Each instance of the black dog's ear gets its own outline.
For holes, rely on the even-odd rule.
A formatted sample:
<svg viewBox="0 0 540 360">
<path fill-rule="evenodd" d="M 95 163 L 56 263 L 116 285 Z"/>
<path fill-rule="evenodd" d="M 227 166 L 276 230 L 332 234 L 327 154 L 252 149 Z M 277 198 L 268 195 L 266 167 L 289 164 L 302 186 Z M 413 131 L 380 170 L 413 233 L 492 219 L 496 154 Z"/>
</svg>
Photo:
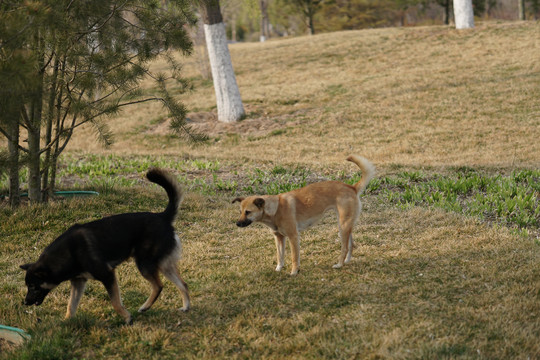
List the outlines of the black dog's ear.
<svg viewBox="0 0 540 360">
<path fill-rule="evenodd" d="M 242 197 L 238 197 L 236 198 L 231 202 L 233 203 L 237 202 L 241 202 L 246 198 Z"/>
<path fill-rule="evenodd" d="M 27 270 L 34 264 L 32 263 L 28 263 L 26 264 L 20 265 L 20 268 L 26 271 Z"/>
<path fill-rule="evenodd" d="M 254 205 L 255 205 L 260 209 L 262 209 L 263 208 L 265 204 L 265 200 L 262 198 L 257 198 L 253 201 Z"/>
</svg>

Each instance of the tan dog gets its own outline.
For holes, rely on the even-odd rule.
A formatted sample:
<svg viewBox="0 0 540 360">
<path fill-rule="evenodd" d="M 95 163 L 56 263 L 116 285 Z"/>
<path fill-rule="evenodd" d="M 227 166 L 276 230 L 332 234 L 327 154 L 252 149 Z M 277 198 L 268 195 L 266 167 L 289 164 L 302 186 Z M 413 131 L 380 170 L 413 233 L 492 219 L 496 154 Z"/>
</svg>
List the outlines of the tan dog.
<svg viewBox="0 0 540 360">
<path fill-rule="evenodd" d="M 277 195 L 250 196 L 246 198 L 238 197 L 233 202 L 241 202 L 241 216 L 236 225 L 243 228 L 254 222 L 259 222 L 269 227 L 274 234 L 277 250 L 277 264 L 276 271 L 280 271 L 284 266 L 285 237 L 289 238 L 292 255 L 292 268 L 291 275 L 296 275 L 299 270 L 299 233 L 317 222 L 327 210 L 333 209 L 337 212 L 341 239 L 341 254 L 334 268 L 339 268 L 351 260 L 353 246 L 352 233 L 353 227 L 361 210 L 361 204 L 359 197 L 375 174 L 375 168 L 366 158 L 353 155 L 346 159 L 355 163 L 362 170 L 362 176 L 359 182 L 352 186 L 338 181 L 327 181 L 311 184 L 299 189 Z"/>
</svg>

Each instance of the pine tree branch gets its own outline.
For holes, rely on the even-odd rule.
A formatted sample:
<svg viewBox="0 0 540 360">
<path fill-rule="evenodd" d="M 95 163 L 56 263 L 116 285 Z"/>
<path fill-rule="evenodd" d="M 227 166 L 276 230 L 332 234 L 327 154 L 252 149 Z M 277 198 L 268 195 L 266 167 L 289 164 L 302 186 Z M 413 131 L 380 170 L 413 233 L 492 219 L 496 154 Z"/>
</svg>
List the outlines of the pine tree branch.
<svg viewBox="0 0 540 360">
<path fill-rule="evenodd" d="M 1 127 L 0 128 L 0 132 L 7 140 L 11 142 L 12 140 L 8 133 Z M 18 149 L 26 153 L 28 153 L 28 149 L 27 149 L 23 147 L 19 144 L 18 145 Z"/>
</svg>

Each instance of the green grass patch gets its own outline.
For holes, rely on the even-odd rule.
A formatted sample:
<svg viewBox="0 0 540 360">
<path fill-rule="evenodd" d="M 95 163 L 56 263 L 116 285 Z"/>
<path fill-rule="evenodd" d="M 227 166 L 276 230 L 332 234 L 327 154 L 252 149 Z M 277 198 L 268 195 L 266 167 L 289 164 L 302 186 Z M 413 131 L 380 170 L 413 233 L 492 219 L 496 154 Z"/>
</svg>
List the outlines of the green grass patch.
<svg viewBox="0 0 540 360">
<path fill-rule="evenodd" d="M 388 202 L 404 209 L 414 206 L 434 207 L 476 218 L 492 223 L 536 231 L 540 228 L 540 170 L 527 169 L 515 170 L 508 175 L 487 174 L 470 167 L 461 167 L 450 169 L 443 174 L 438 174 L 433 171 L 403 170 L 397 166 L 392 166 L 398 173 L 373 179 L 365 193 L 378 195 L 381 201 Z M 348 174 L 343 171 L 329 177 L 305 167 L 299 166 L 292 167 L 279 164 L 267 169 L 253 168 L 244 173 L 240 173 L 229 166 L 216 160 L 198 159 L 180 159 L 170 156 L 139 156 L 89 155 L 82 158 L 72 154 L 62 158 L 59 168 L 60 179 L 72 179 L 66 183 L 60 182 L 60 188 L 95 190 L 102 193 L 109 193 L 114 190 L 136 186 L 145 183 L 143 175 L 150 167 L 163 167 L 177 172 L 179 180 L 187 187 L 188 191 L 193 191 L 206 195 L 228 194 L 232 196 L 239 194 L 277 194 L 297 189 L 313 182 L 325 180 L 338 180 L 353 184 L 360 180 L 361 173 Z M 0 178 L 0 188 L 3 194 L 7 194 L 7 175 Z M 21 171 L 21 183 L 25 183 L 27 171 Z"/>
<path fill-rule="evenodd" d="M 508 176 L 497 175 L 491 176 L 479 173 L 472 170 L 458 172 L 447 176 L 425 175 L 420 172 L 402 172 L 396 176 L 377 179 L 370 185 L 369 191 L 378 191 L 390 201 L 402 207 L 417 206 L 432 206 L 474 217 L 491 222 L 496 222 L 504 225 L 538 229 L 540 225 L 540 170 L 522 170 L 514 171 Z"/>
</svg>

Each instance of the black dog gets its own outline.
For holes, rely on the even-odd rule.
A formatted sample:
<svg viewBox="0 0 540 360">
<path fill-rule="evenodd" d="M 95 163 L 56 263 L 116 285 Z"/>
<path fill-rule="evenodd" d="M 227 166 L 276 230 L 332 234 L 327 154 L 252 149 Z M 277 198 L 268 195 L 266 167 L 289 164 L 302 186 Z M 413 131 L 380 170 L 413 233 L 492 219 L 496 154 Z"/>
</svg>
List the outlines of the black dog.
<svg viewBox="0 0 540 360">
<path fill-rule="evenodd" d="M 172 225 L 183 197 L 182 189 L 173 176 L 159 169 L 152 169 L 145 175 L 149 180 L 163 187 L 168 194 L 169 202 L 163 213 L 152 213 L 148 212 L 120 214 L 81 225 L 77 223 L 51 243 L 43 252 L 37 262 L 20 266 L 26 271 L 25 280 L 28 290 L 24 303 L 28 305 L 40 305 L 48 293 L 63 281 L 71 280 L 71 294 L 67 309 L 66 318 L 72 317 L 75 313 L 88 279 L 95 279 L 102 282 L 108 293 L 114 308 L 125 320 L 128 325 L 132 323 L 132 316 L 123 305 L 114 271 L 115 267 L 132 256 L 140 272 L 152 284 L 152 293 L 143 305 L 139 308 L 139 313 L 149 309 L 159 296 L 163 286 L 159 276 L 159 271 L 178 287 L 183 296 L 183 311 L 187 311 L 191 305 L 186 283 L 180 278 L 176 265 L 181 253 L 181 243 Z"/>
</svg>

